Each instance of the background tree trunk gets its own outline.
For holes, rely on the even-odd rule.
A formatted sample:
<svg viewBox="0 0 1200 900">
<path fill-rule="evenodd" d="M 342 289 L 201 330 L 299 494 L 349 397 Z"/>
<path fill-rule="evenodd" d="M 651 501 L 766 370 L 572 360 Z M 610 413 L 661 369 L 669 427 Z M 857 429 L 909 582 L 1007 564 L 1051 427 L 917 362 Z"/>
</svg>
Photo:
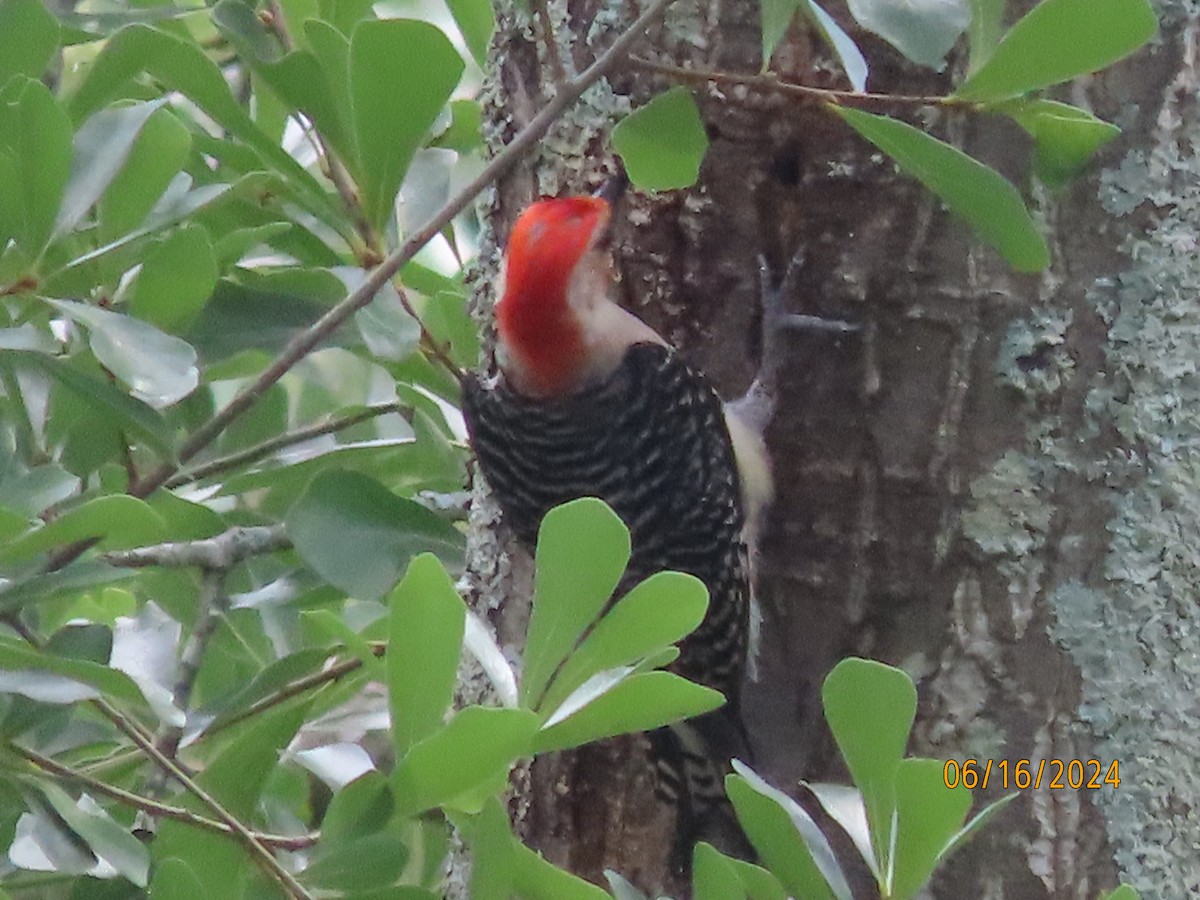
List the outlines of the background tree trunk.
<svg viewBox="0 0 1200 900">
<path fill-rule="evenodd" d="M 747 713 L 758 769 L 774 783 L 845 778 L 820 713 L 819 682 L 839 657 L 856 653 L 903 666 L 918 681 L 921 700 L 911 753 L 948 758 L 1097 760 L 1120 763 L 1120 788 L 1024 791 L 937 880 L 935 897 L 1090 898 L 1124 878 L 1150 898 L 1200 892 L 1200 702 L 1196 599 L 1200 592 L 1200 412 L 1197 214 L 1200 210 L 1195 2 L 1164 2 L 1160 42 L 1110 71 L 1064 89 L 1070 100 L 1125 129 L 1087 175 L 1053 196 L 1028 181 L 1029 140 L 1010 121 L 962 114 L 920 121 L 1025 187 L 1049 234 L 1054 264 L 1040 276 L 1017 276 L 925 191 L 824 110 L 731 89 L 696 92 L 712 143 L 696 188 L 655 197 L 632 196 L 616 226 L 625 302 L 705 369 L 727 398 L 744 391 L 757 365 L 758 255 L 779 274 L 801 247 L 808 259 L 791 309 L 861 323 L 855 335 L 791 334 L 777 417 L 768 433 L 779 490 L 765 544 L 763 677 L 750 688 Z M 641 740 L 632 739 L 537 763 L 516 814 L 530 843 L 591 878 L 614 867 L 645 889 L 683 890 L 664 869 L 665 812 L 648 792 Z M 559 52 L 546 55 L 542 32 L 520 3 L 501 6 L 490 108 L 491 141 L 501 144 L 554 92 L 557 55 L 568 72 L 583 68 L 633 14 L 627 4 L 591 1 L 548 4 Z M 669 85 L 628 65 L 591 92 L 490 199 L 490 219 L 499 247 L 515 214 L 536 196 L 593 190 L 610 164 L 610 128 L 623 112 Z M 679 2 L 639 51 L 662 62 L 747 73 L 761 64 L 757 3 Z M 528 566 L 494 538 L 495 509 L 484 502 L 476 509 L 473 553 L 478 597 L 509 641 L 523 633 L 525 598 Z M 872 68 L 871 89 L 889 93 L 945 94 L 951 77 L 915 68 L 878 40 L 856 33 Z M 810 36 L 794 28 L 775 60 L 781 74 L 809 84 L 841 86 Z M 979 802 L 1007 793 L 994 785 Z"/>
</svg>

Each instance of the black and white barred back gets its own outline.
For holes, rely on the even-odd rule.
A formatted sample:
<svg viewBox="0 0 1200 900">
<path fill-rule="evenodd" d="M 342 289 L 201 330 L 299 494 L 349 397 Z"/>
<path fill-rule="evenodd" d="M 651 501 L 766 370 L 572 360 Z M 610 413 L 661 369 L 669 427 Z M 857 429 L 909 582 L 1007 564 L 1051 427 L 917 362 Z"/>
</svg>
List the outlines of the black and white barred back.
<svg viewBox="0 0 1200 900">
<path fill-rule="evenodd" d="M 631 530 L 631 559 L 617 596 L 648 576 L 663 570 L 683 571 L 701 579 L 710 593 L 709 611 L 700 627 L 681 643 L 681 654 L 671 668 L 680 675 L 723 692 L 729 701 L 725 712 L 736 718 L 747 647 L 749 590 L 747 557 L 742 538 L 743 516 L 738 472 L 721 402 L 707 382 L 667 347 L 646 343 L 630 346 L 621 365 L 603 381 L 563 398 L 536 401 L 518 395 L 501 380 L 491 388 L 470 377 L 464 387 L 463 410 L 475 453 L 508 523 L 520 540 L 532 549 L 542 518 L 551 507 L 584 496 L 596 496 L 608 503 Z"/>
</svg>

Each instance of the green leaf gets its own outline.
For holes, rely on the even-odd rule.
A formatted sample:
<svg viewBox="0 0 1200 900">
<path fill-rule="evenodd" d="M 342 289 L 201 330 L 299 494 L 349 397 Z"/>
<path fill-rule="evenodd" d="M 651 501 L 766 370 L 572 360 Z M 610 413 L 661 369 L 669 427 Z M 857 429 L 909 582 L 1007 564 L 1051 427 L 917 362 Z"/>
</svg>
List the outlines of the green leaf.
<svg viewBox="0 0 1200 900">
<path fill-rule="evenodd" d="M 20 640 L 0 636 L 0 669 L 10 672 L 52 673 L 93 688 L 103 696 L 139 708 L 144 702 L 139 688 L 125 673 L 108 667 L 106 659 L 104 664 L 31 649 L 29 645 Z"/>
<path fill-rule="evenodd" d="M 1054 101 L 1038 99 L 1017 102 L 998 111 L 1006 112 L 1034 138 L 1035 144 L 1034 168 L 1036 173 L 1043 182 L 1052 187 L 1063 185 L 1085 167 L 1097 150 L 1120 134 L 1120 128 L 1099 119 L 1082 109 Z"/>
<path fill-rule="evenodd" d="M 134 285 L 129 307 L 131 314 L 168 332 L 180 333 L 193 323 L 214 291 L 219 275 L 213 249 L 206 230 L 198 224 L 181 228 L 154 245 L 146 252 Z"/>
<path fill-rule="evenodd" d="M 186 861 L 177 857 L 170 857 L 155 862 L 149 888 L 149 896 L 157 900 L 193 900 L 197 897 L 205 896 L 208 885 L 200 879 L 193 867 Z"/>
<path fill-rule="evenodd" d="M 21 193 L 23 188 L 17 156 L 11 149 L 0 145 L 0 244 L 6 247 L 15 239 L 20 238 L 24 242 L 25 214 L 25 203 Z M 0 256 L 0 260 L 7 264 L 13 273 L 29 264 L 30 260 L 26 258 L 18 259 L 14 253 L 12 257 Z M 6 118 L 0 113 L 0 123 Z M 0 103 L 0 111 L 4 105 Z"/>
<path fill-rule="evenodd" d="M 157 108 L 143 125 L 121 169 L 112 178 L 99 203 L 99 238 L 102 243 L 108 243 L 135 229 L 143 222 L 187 160 L 192 146 L 191 134 L 169 108 Z"/>
<path fill-rule="evenodd" d="M 396 288 L 390 282 L 384 284 L 376 293 L 370 304 L 355 313 L 355 324 L 371 354 L 385 360 L 396 361 L 403 360 L 418 349 L 421 335 L 421 326 L 404 308 Z M 364 270 L 352 267 L 336 267 L 332 271 L 343 282 L 347 292 L 357 290 L 367 278 Z"/>
<path fill-rule="evenodd" d="M 760 0 L 762 53 L 762 65 L 763 71 L 767 70 L 772 55 L 785 34 L 799 7 L 800 0 Z"/>
<path fill-rule="evenodd" d="M 807 845 L 796 829 L 788 812 L 771 798 L 761 793 L 740 775 L 728 775 L 725 780 L 726 790 L 735 810 L 739 822 L 766 867 L 779 879 L 791 896 L 815 900 L 834 900 L 835 896 L 816 864 Z"/>
<path fill-rule="evenodd" d="M 869 71 L 867 63 L 856 43 L 827 12 L 813 0 L 801 0 L 799 9 L 818 30 L 827 44 L 835 50 L 843 69 L 854 90 L 860 92 L 865 90 Z"/>
<path fill-rule="evenodd" d="M 1006 0 L 970 0 L 971 20 L 968 30 L 969 46 L 969 74 L 976 72 L 990 59 L 1004 32 L 1003 22 Z"/>
<path fill-rule="evenodd" d="M 537 716 L 527 710 L 468 707 L 457 714 L 447 725 L 425 740 L 413 746 L 396 769 L 392 783 L 398 809 L 404 815 L 411 815 L 436 806 L 466 806 L 468 812 L 482 808 L 483 800 L 475 795 L 480 789 L 490 795 L 504 788 L 510 767 L 516 759 L 529 754 L 531 740 L 538 726 Z"/>
<path fill-rule="evenodd" d="M 161 542 L 166 536 L 163 520 L 143 501 L 124 495 L 109 495 L 91 500 L 71 510 L 0 549 L 0 558 L 11 560 L 29 557 L 62 545 L 85 539 L 102 538 L 104 549 L 122 549 Z"/>
<path fill-rule="evenodd" d="M 549 510 L 540 527 L 536 555 L 537 567 L 532 608 L 525 652 L 525 666 L 521 686 L 522 705 L 536 707 L 555 670 L 574 649 L 578 640 L 601 612 L 611 597 L 627 565 L 630 552 L 629 530 L 607 505 L 595 498 L 583 498 Z"/>
<path fill-rule="evenodd" d="M 59 34 L 59 24 L 41 0 L 0 0 L 0 86 L 4 85 L 13 75 L 21 74 L 36 80 L 45 70 L 58 46 Z"/>
<path fill-rule="evenodd" d="M 892 842 L 892 814 L 895 807 L 895 776 L 906 747 L 916 708 L 916 690 L 910 678 L 902 671 L 875 661 L 853 658 L 841 661 L 827 676 L 822 687 L 822 697 L 826 718 L 855 784 L 863 795 L 872 837 L 872 845 L 881 871 L 888 871 Z"/>
<path fill-rule="evenodd" d="M 474 99 L 458 99 L 450 102 L 451 125 L 431 142 L 431 146 L 452 149 L 460 153 L 468 153 L 482 149 L 482 107 L 479 101 Z"/>
<path fill-rule="evenodd" d="M 261 64 L 257 67 L 263 78 L 280 97 L 293 108 L 303 112 L 344 161 L 353 166 L 355 159 L 355 150 L 350 134 L 348 120 L 350 109 L 339 104 L 339 95 L 348 91 L 348 73 L 344 67 L 346 61 L 342 60 L 343 67 L 337 71 L 330 71 L 314 53 L 307 51 L 298 51 L 289 54 L 278 62 Z"/>
<path fill-rule="evenodd" d="M 88 329 L 90 346 L 95 356 L 105 367 L 129 386 L 133 395 L 154 406 L 166 406 L 176 403 L 194 390 L 199 381 L 196 352 L 187 342 L 166 334 L 149 324 L 125 315 L 74 301 L 47 299 L 48 303 L 70 318 Z"/>
<path fill-rule="evenodd" d="M 323 73 L 323 80 L 332 98 L 328 101 L 318 96 L 304 97 L 304 102 L 310 106 L 312 115 L 321 117 L 323 133 L 331 127 L 330 138 L 345 144 L 340 151 L 346 164 L 355 175 L 356 180 L 362 179 L 358 150 L 352 122 L 353 106 L 350 79 L 350 45 L 345 35 L 328 22 L 315 19 L 305 22 L 304 32 Z M 325 102 L 331 103 L 331 109 L 325 110 Z"/>
<path fill-rule="evenodd" d="M 1128 885 L 1123 884 L 1110 893 L 1104 894 L 1101 900 L 1139 900 L 1139 895 L 1136 890 Z"/>
<path fill-rule="evenodd" d="M 17 530 L 22 533 L 28 526 L 30 518 L 39 514 L 54 504 L 62 502 L 77 492 L 80 486 L 79 478 L 56 463 L 47 463 L 22 472 L 12 472 L 0 482 L 0 495 L 4 501 L 5 507 L 21 513 L 24 524 Z"/>
<path fill-rule="evenodd" d="M 395 808 L 387 778 L 377 771 L 370 771 L 350 782 L 337 791 L 332 798 L 321 822 L 321 842 L 327 841 L 344 842 L 379 831 L 385 827 L 392 818 Z"/>
<path fill-rule="evenodd" d="M 479 816 L 469 817 L 451 815 L 455 825 L 470 846 L 473 862 L 470 885 L 470 897 L 474 900 L 507 900 L 511 897 L 518 897 L 522 900 L 611 900 L 608 894 L 601 889 L 553 865 L 512 835 L 507 814 L 495 797 L 488 799 Z"/>
<path fill-rule="evenodd" d="M 510 900 L 514 893 L 517 863 L 513 849 L 514 840 L 507 815 L 496 798 L 490 798 L 481 813 L 471 821 L 458 828 L 470 846 L 472 863 L 469 890 L 469 896 L 474 900 Z"/>
<path fill-rule="evenodd" d="M 322 887 L 347 892 L 338 896 L 362 897 L 381 896 L 370 892 L 391 887 L 403 874 L 409 856 L 402 841 L 404 834 L 393 831 L 385 831 L 340 843 L 318 855 L 305 870 L 305 881 Z M 391 897 L 391 893 L 384 893 L 382 897 Z"/>
<path fill-rule="evenodd" d="M 71 124 L 66 112 L 60 107 L 47 88 L 38 82 L 28 82 L 20 93 L 16 111 L 16 134 L 7 137 L 15 151 L 13 176 L 18 179 L 15 192 L 24 203 L 24 228 L 20 233 L 22 246 L 28 258 L 35 260 L 49 240 L 71 167 Z"/>
<path fill-rule="evenodd" d="M 56 572 L 35 575 L 0 586 L 0 613 L 6 613 L 21 609 L 29 605 L 45 602 L 62 595 L 76 595 L 81 591 L 97 589 L 107 583 L 130 579 L 133 571 L 126 569 L 118 569 L 96 560 L 82 560 Z"/>
<path fill-rule="evenodd" d="M 389 599 L 391 611 L 388 651 L 386 658 L 393 740 L 397 755 L 401 757 L 416 743 L 432 735 L 441 725 L 452 700 L 465 628 L 466 607 L 441 563 L 432 554 L 423 554 L 412 561 L 404 577 Z"/>
<path fill-rule="evenodd" d="M 787 900 L 788 893 L 776 877 L 761 867 L 724 855 L 705 842 L 699 842 L 695 845 L 693 857 L 693 884 L 695 900 L 723 900 L 727 897 L 748 900 Z"/>
<path fill-rule="evenodd" d="M 671 673 L 659 671 L 634 674 L 627 668 L 610 673 L 600 673 L 564 701 L 538 733 L 533 744 L 537 753 L 577 746 L 606 737 L 650 730 L 717 709 L 726 701 L 719 692 L 691 682 Z"/>
<path fill-rule="evenodd" d="M 350 35 L 359 21 L 376 19 L 373 0 L 318 0 L 319 18 L 346 35 Z"/>
<path fill-rule="evenodd" d="M 955 834 L 942 851 L 939 857 L 939 862 L 950 856 L 984 826 L 1005 807 L 1020 795 L 1014 792 L 986 806 Z"/>
<path fill-rule="evenodd" d="M 173 179 L 167 190 L 140 227 L 117 238 L 70 261 L 43 284 L 44 292 L 48 294 L 79 293 L 95 281 L 95 274 L 87 268 L 108 255 L 127 247 L 144 236 L 163 231 L 169 226 L 200 212 L 213 210 L 219 203 L 260 190 L 272 182 L 272 177 L 260 172 L 245 176 L 234 183 L 212 183 L 194 187 L 191 176 L 182 171 Z"/>
<path fill-rule="evenodd" d="M 354 147 L 349 143 L 345 118 L 349 113 L 349 107 L 339 107 L 330 80 L 344 84 L 348 76 L 343 58 L 338 72 L 329 72 L 314 53 L 306 49 L 296 50 L 282 57 L 278 41 L 262 22 L 250 4 L 237 0 L 221 0 L 213 10 L 213 22 L 235 45 L 244 59 L 289 109 L 302 111 L 312 122 L 325 140 L 348 162 L 353 162 Z"/>
<path fill-rule="evenodd" d="M 263 225 L 235 229 L 219 237 L 214 247 L 214 253 L 219 269 L 223 271 L 232 267 L 259 245 L 272 245 L 273 239 L 291 232 L 294 227 L 288 222 L 275 222 Z"/>
<path fill-rule="evenodd" d="M 260 61 L 268 62 L 277 61 L 283 54 L 279 41 L 263 20 L 259 18 L 251 4 L 240 0 L 220 0 L 212 9 L 212 23 L 234 44 L 243 60 L 252 65 Z"/>
<path fill-rule="evenodd" d="M 168 425 L 159 413 L 142 402 L 130 397 L 108 381 L 88 375 L 66 361 L 29 351 L 6 351 L 18 363 L 42 371 L 56 380 L 60 386 L 96 408 L 104 410 L 133 435 L 143 440 L 163 457 L 174 458 L 173 435 Z"/>
<path fill-rule="evenodd" d="M 913 896 L 927 882 L 943 852 L 962 825 L 971 804 L 971 791 L 962 785 L 952 788 L 946 787 L 942 761 L 914 758 L 901 760 L 895 776 L 896 814 L 896 839 L 892 896 L 900 900 Z"/>
<path fill-rule="evenodd" d="M 301 621 L 306 629 L 345 647 L 353 656 L 359 659 L 368 678 L 374 681 L 382 681 L 385 676 L 384 662 L 376 657 L 368 641 L 350 626 L 340 614 L 329 609 L 304 610 L 301 614 Z"/>
<path fill-rule="evenodd" d="M 198 350 L 207 367 L 247 350 L 258 349 L 271 354 L 278 352 L 300 331 L 307 327 L 343 294 L 339 281 L 327 272 L 321 272 L 322 285 L 312 284 L 309 290 L 302 290 L 294 283 L 278 283 L 282 279 L 247 277 L 240 271 L 238 280 L 222 279 L 187 337 Z M 322 291 L 320 287 L 328 288 L 329 297 Z M 262 366 L 255 366 L 254 373 Z"/>
<path fill-rule="evenodd" d="M 699 842 L 694 846 L 693 859 L 693 891 L 694 900 L 746 900 L 747 896 L 746 891 L 731 861 L 710 845 L 704 842 Z"/>
<path fill-rule="evenodd" d="M 280 755 L 292 740 L 301 726 L 312 703 L 312 697 L 299 697 L 259 714 L 234 728 L 233 735 L 196 778 L 206 788 L 232 813 L 246 821 L 256 817 L 260 797 L 271 775 L 280 764 Z"/>
<path fill-rule="evenodd" d="M 196 44 L 142 24 L 136 24 L 123 29 L 108 41 L 93 63 L 82 86 L 72 99 L 71 112 L 76 119 L 80 119 L 122 93 L 129 81 L 140 72 L 148 72 L 170 89 L 184 94 L 223 128 L 247 144 L 260 159 L 284 176 L 285 183 L 307 208 L 335 225 L 345 221 L 325 191 L 307 171 L 267 134 L 257 127 L 233 95 L 219 68 Z"/>
<path fill-rule="evenodd" d="M 693 185 L 698 178 L 700 165 L 708 149 L 708 138 L 691 92 L 684 87 L 676 87 L 654 98 L 647 104 L 630 114 L 612 130 L 612 144 L 623 160 L 632 183 L 642 190 L 655 191 L 679 189 Z"/>
<path fill-rule="evenodd" d="M 914 63 L 940 69 L 947 54 L 970 22 L 969 8 L 960 0 L 907 0 L 901 3 L 894 0 L 847 0 L 852 15 L 862 27 L 882 37 Z"/>
<path fill-rule="evenodd" d="M 280 755 L 301 726 L 312 703 L 311 697 L 286 702 L 234 727 L 232 737 L 226 731 L 224 745 L 195 778 L 207 790 L 231 813 L 244 822 L 257 821 L 261 797 L 271 775 L 278 769 Z M 252 868 L 246 866 L 245 850 L 224 836 L 171 820 L 162 822 L 152 846 L 155 867 L 163 859 L 176 858 L 186 861 L 193 871 L 204 873 L 204 896 L 221 897 L 257 896 L 245 893 L 247 880 Z M 185 794 L 176 799 L 179 804 L 196 811 L 208 811 L 195 797 Z"/>
<path fill-rule="evenodd" d="M 779 880 L 769 871 L 757 865 L 735 859 L 726 858 L 738 873 L 747 893 L 749 900 L 787 900 L 787 893 Z"/>
<path fill-rule="evenodd" d="M 26 531 L 31 523 L 28 517 L 5 507 L 0 507 L 0 542 L 8 542 L 18 535 Z"/>
<path fill-rule="evenodd" d="M 986 63 L 965 80 L 953 95 L 964 100 L 983 102 L 1007 99 L 1102 69 L 1132 53 L 1148 41 L 1156 33 L 1157 21 L 1153 10 L 1146 0 L 1042 0 L 1005 35 Z"/>
<path fill-rule="evenodd" d="M 491 37 L 495 27 L 495 17 L 490 0 L 446 0 L 447 6 L 475 62 L 482 68 L 487 68 L 487 56 Z"/>
<path fill-rule="evenodd" d="M 127 161 L 142 129 L 150 118 L 167 100 L 161 100 L 103 109 L 90 116 L 75 134 L 70 175 L 54 227 L 53 238 L 60 237 L 72 231 L 94 205 L 98 202 Z"/>
<path fill-rule="evenodd" d="M 443 32 L 429 23 L 414 20 L 392 19 L 379 21 L 363 20 L 353 30 L 349 57 L 350 89 L 364 209 L 372 224 L 381 229 L 391 215 L 397 191 L 415 151 L 420 147 L 460 79 L 465 64 Z"/>
<path fill-rule="evenodd" d="M 130 882 L 140 887 L 147 886 L 150 863 L 149 850 L 128 829 L 113 820 L 89 797 L 82 797 L 77 801 L 56 785 L 42 782 L 39 786 L 45 798 L 71 829 L 73 833 L 84 841 L 98 859 L 103 860 Z"/>
<path fill-rule="evenodd" d="M 358 599 L 379 599 L 393 586 L 402 568 L 418 554 L 432 549 L 441 559 L 461 562 L 462 535 L 420 504 L 394 495 L 373 478 L 355 472 L 326 471 L 315 478 L 304 495 L 291 508 L 285 518 L 286 528 L 302 558 L 326 581 Z"/>
<path fill-rule="evenodd" d="M 692 632 L 702 622 L 708 603 L 708 594 L 703 582 L 693 576 L 677 572 L 659 572 L 637 585 L 600 619 L 593 631 L 567 659 L 539 708 L 547 714 L 559 706 L 568 695 L 597 673 L 634 663 L 661 650 Z"/>
<path fill-rule="evenodd" d="M 983 239 L 997 249 L 1010 265 L 1022 272 L 1037 272 L 1049 264 L 1048 248 L 1015 188 L 998 173 L 952 147 L 909 125 L 890 118 L 834 105 L 833 110 L 865 138 L 895 159 L 901 169 L 915 177 L 942 199 L 949 209 L 967 221 Z"/>
</svg>

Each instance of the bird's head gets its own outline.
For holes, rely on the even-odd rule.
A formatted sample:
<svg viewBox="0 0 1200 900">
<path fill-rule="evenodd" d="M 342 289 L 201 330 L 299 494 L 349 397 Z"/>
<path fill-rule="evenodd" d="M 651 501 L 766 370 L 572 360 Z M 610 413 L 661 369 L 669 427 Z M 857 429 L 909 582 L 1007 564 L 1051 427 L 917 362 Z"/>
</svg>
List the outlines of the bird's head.
<svg viewBox="0 0 1200 900">
<path fill-rule="evenodd" d="M 591 313 L 598 304 L 612 304 L 607 295 L 612 281 L 611 268 L 606 251 L 599 246 L 609 217 L 609 204 L 599 197 L 577 196 L 537 201 L 521 213 L 513 227 L 505 256 L 504 290 L 496 311 L 499 362 L 507 378 L 522 393 L 543 398 L 571 392 L 589 373 Z"/>
</svg>

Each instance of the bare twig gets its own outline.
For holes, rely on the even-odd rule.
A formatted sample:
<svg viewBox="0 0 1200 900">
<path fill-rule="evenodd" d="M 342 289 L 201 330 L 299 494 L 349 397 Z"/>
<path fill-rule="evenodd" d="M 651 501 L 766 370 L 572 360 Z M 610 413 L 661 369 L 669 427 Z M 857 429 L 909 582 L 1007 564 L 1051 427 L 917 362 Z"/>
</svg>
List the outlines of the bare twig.
<svg viewBox="0 0 1200 900">
<path fill-rule="evenodd" d="M 206 568 L 203 575 L 197 604 L 198 610 L 195 624 L 180 654 L 177 677 L 172 696 L 175 707 L 186 712 L 190 709 L 191 694 L 198 675 L 203 654 L 227 606 L 228 599 L 223 589 L 227 568 Z M 164 756 L 175 759 L 184 733 L 184 725 L 163 722 L 154 743 Z"/>
<path fill-rule="evenodd" d="M 64 781 L 81 785 L 97 795 L 105 796 L 155 817 L 176 820 L 192 826 L 227 835 L 233 833 L 226 824 L 200 815 L 184 808 L 163 803 L 109 784 L 17 744 L 10 744 L 14 750 L 39 769 Z M 292 851 L 314 846 L 319 837 L 319 833 L 291 836 L 252 832 L 262 844 L 277 850 Z"/>
<path fill-rule="evenodd" d="M 403 309 L 417 324 L 420 330 L 420 341 L 459 383 L 463 382 L 465 375 L 462 370 L 449 355 L 446 347 L 442 346 L 428 330 L 422 319 L 411 305 L 406 292 L 399 284 L 394 286 Z"/>
<path fill-rule="evenodd" d="M 976 107 L 976 103 L 951 96 L 895 95 L 820 88 L 783 81 L 773 74 L 749 75 L 722 71 L 687 68 L 655 62 L 631 55 L 630 61 L 635 67 L 683 81 L 742 86 L 754 90 L 776 93 L 811 103 L 830 104 L 852 107 L 936 106 L 945 107 Z"/>
<path fill-rule="evenodd" d="M 270 439 L 240 451 L 218 458 L 175 475 L 166 482 L 167 489 L 177 487 L 197 481 L 210 476 L 242 467 L 287 447 L 318 437 L 335 433 L 376 417 L 392 413 L 399 414 L 407 420 L 410 416 L 410 410 L 395 402 L 368 405 L 358 412 L 335 418 L 329 418 Z"/>
<path fill-rule="evenodd" d="M 343 677 L 362 667 L 362 662 L 358 657 L 339 660 L 331 664 L 326 668 L 288 683 L 277 691 L 262 698 L 250 706 L 226 718 L 220 718 L 202 732 L 201 739 L 210 736 L 306 692 Z M 378 641 L 368 643 L 375 656 L 383 656 L 386 650 L 386 643 Z"/>
<path fill-rule="evenodd" d="M 113 551 L 101 555 L 101 559 L 113 566 L 132 568 L 155 566 L 172 568 L 197 567 L 210 571 L 226 571 L 239 562 L 249 557 L 289 549 L 292 545 L 282 526 L 248 526 L 232 528 L 212 538 L 182 542 L 170 542 L 122 551 Z"/>
</svg>

